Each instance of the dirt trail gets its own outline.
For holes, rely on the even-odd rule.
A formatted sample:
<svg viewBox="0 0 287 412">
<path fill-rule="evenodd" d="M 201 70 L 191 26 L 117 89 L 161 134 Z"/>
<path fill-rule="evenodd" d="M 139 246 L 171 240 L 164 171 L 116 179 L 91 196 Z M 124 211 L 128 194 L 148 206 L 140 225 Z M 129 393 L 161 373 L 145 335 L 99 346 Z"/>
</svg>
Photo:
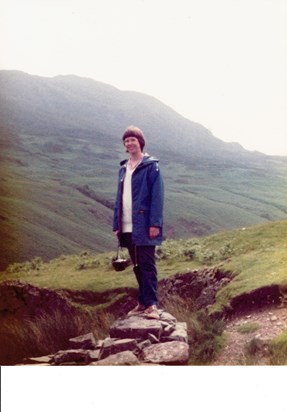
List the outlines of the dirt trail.
<svg viewBox="0 0 287 412">
<path fill-rule="evenodd" d="M 212 364 L 213 365 L 269 365 L 269 355 L 267 346 L 264 344 L 280 335 L 283 331 L 287 329 L 287 307 L 281 307 L 275 306 L 261 309 L 255 312 L 235 317 L 228 322 L 224 334 L 226 337 L 226 345 L 218 355 Z M 246 345 L 254 339 L 255 337 L 259 343 L 259 350 L 256 355 L 257 356 L 251 358 L 246 351 Z M 244 327 L 247 328 L 251 324 L 255 324 L 258 326 L 256 331 L 248 333 L 241 333 L 237 330 Z"/>
</svg>

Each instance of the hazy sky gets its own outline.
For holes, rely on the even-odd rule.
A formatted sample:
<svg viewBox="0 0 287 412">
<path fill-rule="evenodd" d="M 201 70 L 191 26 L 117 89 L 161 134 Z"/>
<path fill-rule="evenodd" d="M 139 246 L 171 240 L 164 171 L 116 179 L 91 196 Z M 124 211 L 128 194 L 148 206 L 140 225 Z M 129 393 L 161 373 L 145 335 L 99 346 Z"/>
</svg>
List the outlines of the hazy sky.
<svg viewBox="0 0 287 412">
<path fill-rule="evenodd" d="M 87 77 L 113 85 L 122 90 L 135 90 L 154 96 L 184 116 L 207 127 L 216 136 L 225 141 L 237 141 L 250 150 L 258 150 L 268 154 L 287 155 L 287 0 L 0 0 L 0 68 L 22 70 L 28 73 L 51 77 L 60 74 L 72 74 Z"/>
</svg>

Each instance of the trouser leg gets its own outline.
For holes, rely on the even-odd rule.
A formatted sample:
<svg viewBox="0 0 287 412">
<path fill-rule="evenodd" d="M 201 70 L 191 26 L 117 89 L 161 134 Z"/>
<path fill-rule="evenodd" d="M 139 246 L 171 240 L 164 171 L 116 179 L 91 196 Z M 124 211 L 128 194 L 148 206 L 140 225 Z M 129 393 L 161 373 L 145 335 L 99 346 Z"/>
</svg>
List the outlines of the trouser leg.
<svg viewBox="0 0 287 412">
<path fill-rule="evenodd" d="M 139 303 L 146 306 L 157 305 L 158 302 L 157 297 L 157 271 L 155 261 L 155 246 L 135 246 L 132 242 L 132 237 L 131 233 L 124 233 L 122 239 L 124 247 L 127 247 L 129 254 L 134 265 L 134 271 L 138 284 L 139 290 L 138 299 Z"/>
<path fill-rule="evenodd" d="M 138 302 L 143 305 L 146 303 L 144 303 L 143 288 L 143 283 L 142 274 L 139 266 L 134 266 L 133 270 L 137 280 L 139 289 L 138 294 Z"/>
<path fill-rule="evenodd" d="M 143 291 L 143 286 L 142 273 L 139 265 L 138 264 L 137 248 L 132 242 L 132 234 L 130 233 L 124 233 L 122 236 L 122 241 L 125 247 L 127 247 L 130 257 L 134 266 L 133 269 L 138 285 L 138 302 L 143 305 L 144 305 Z"/>
<path fill-rule="evenodd" d="M 137 254 L 138 266 L 140 270 L 141 282 L 141 290 L 142 298 L 144 305 L 149 306 L 158 304 L 157 295 L 157 271 L 155 261 L 155 246 L 136 246 Z"/>
</svg>

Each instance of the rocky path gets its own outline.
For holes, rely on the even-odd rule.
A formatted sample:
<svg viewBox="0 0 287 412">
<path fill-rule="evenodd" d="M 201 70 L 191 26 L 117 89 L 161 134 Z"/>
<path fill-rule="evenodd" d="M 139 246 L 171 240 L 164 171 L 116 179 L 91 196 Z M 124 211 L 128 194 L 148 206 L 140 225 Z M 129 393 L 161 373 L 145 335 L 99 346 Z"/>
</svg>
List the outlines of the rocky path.
<svg viewBox="0 0 287 412">
<path fill-rule="evenodd" d="M 277 307 L 266 308 L 247 314 L 236 317 L 229 321 L 226 327 L 224 335 L 226 338 L 226 345 L 218 355 L 212 365 L 269 365 L 269 355 L 266 343 L 271 340 L 280 335 L 283 331 L 287 329 L 287 307 Z M 251 341 L 255 342 L 257 349 L 256 356 L 251 357 L 246 349 Z M 252 331 L 252 326 L 257 329 Z M 248 328 L 250 330 L 247 334 Z"/>
</svg>

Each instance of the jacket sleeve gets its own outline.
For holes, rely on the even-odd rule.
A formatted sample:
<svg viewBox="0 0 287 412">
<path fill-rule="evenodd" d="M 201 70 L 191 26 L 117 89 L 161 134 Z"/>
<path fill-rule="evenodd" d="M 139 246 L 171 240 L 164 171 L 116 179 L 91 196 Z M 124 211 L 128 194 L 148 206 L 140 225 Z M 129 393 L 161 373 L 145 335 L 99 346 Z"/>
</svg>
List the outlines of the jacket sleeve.
<svg viewBox="0 0 287 412">
<path fill-rule="evenodd" d="M 151 182 L 151 201 L 150 210 L 149 223 L 149 227 L 158 227 L 162 228 L 163 224 L 163 215 L 164 193 L 164 186 L 162 176 L 157 162 L 153 166 L 151 177 L 152 177 Z"/>
<path fill-rule="evenodd" d="M 118 213 L 118 209 L 115 207 L 114 211 L 113 220 L 112 230 L 115 231 L 119 230 L 119 226 Z"/>
</svg>

